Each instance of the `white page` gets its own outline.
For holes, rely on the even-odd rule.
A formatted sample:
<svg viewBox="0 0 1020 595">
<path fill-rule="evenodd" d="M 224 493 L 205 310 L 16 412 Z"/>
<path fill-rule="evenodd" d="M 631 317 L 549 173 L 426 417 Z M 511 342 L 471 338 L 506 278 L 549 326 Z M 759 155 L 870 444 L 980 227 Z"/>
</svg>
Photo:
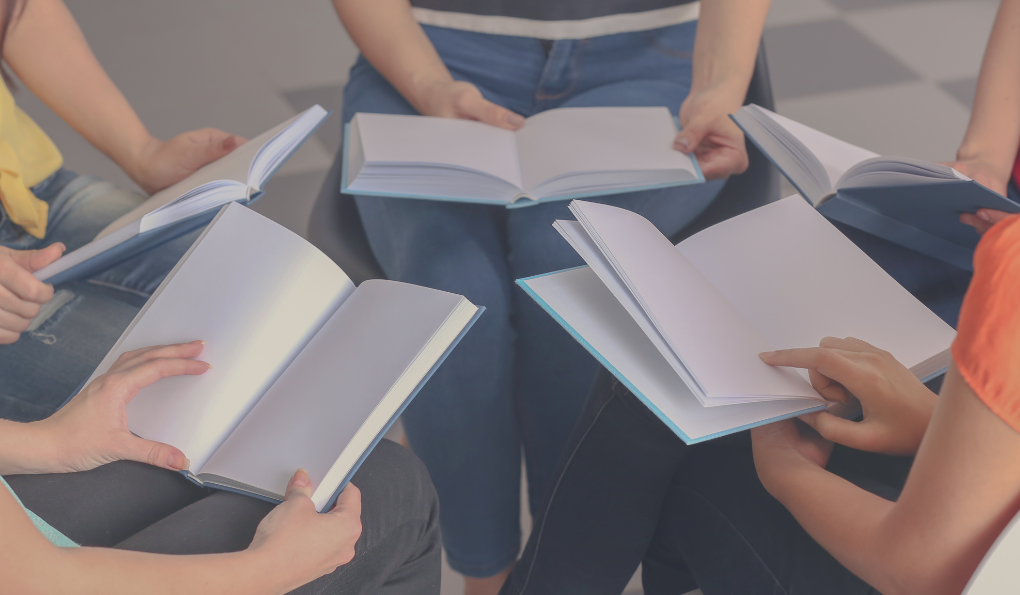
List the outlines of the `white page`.
<svg viewBox="0 0 1020 595">
<path fill-rule="evenodd" d="M 104 374 L 120 354 L 147 346 L 202 340 L 207 342 L 201 358 L 215 367 L 203 375 L 165 378 L 141 390 L 127 406 L 128 428 L 145 438 L 168 443 L 180 448 L 192 462 L 192 470 L 198 472 L 225 436 L 243 417 L 297 352 L 355 287 L 346 275 L 328 258 L 294 233 L 245 207 L 232 203 L 226 207 L 149 301 L 92 376 Z"/>
<path fill-rule="evenodd" d="M 508 182 L 518 188 L 522 188 L 521 168 L 518 162 L 516 142 L 513 132 L 475 121 L 447 118 L 399 115 L 358 113 L 355 117 L 360 134 L 361 146 L 365 164 L 429 164 L 455 167 L 485 173 Z"/>
<path fill-rule="evenodd" d="M 796 373 L 767 365 L 760 360 L 758 353 L 775 349 L 769 342 L 648 220 L 632 212 L 612 206 L 573 200 L 570 207 L 672 348 L 704 389 L 708 398 L 770 398 L 809 397 L 821 399 L 817 392 Z"/>
<path fill-rule="evenodd" d="M 778 417 L 791 415 L 819 407 L 820 402 L 810 399 L 791 399 L 730 405 L 719 407 L 704 407 L 677 375 L 647 337 L 591 269 L 580 268 L 524 281 L 542 300 L 549 304 L 572 330 L 582 337 L 597 357 L 629 381 L 636 390 L 650 401 L 686 435 L 685 441 L 694 442 L 725 432 Z"/>
<path fill-rule="evenodd" d="M 143 203 L 128 213 L 116 220 L 101 231 L 95 239 L 99 239 L 117 230 L 131 222 L 139 220 L 148 214 L 172 203 L 183 196 L 189 194 L 205 185 L 220 181 L 232 181 L 239 185 L 240 198 L 245 198 L 250 168 L 253 160 L 260 149 L 297 119 L 299 115 L 291 118 L 241 145 L 222 158 L 204 166 L 188 177 L 154 194 Z"/>
<path fill-rule="evenodd" d="M 564 175 L 583 172 L 624 171 L 683 170 L 691 172 L 691 179 L 695 179 L 693 161 L 686 155 L 672 148 L 672 143 L 678 131 L 669 110 L 664 107 L 611 107 L 607 108 L 563 108 L 545 111 L 527 119 L 525 125 L 515 133 L 524 177 L 523 188 L 530 191 L 543 183 Z"/>
<path fill-rule="evenodd" d="M 314 486 L 318 485 L 345 448 L 388 391 L 463 300 L 461 296 L 404 283 L 377 280 L 364 282 L 327 322 L 203 468 L 203 472 L 219 475 L 282 495 L 295 470 L 302 467 L 307 470 Z"/>
<path fill-rule="evenodd" d="M 817 130 L 763 108 L 758 108 L 784 128 L 793 136 L 806 146 L 818 159 L 824 167 L 829 178 L 831 188 L 850 167 L 862 161 L 879 156 L 878 154 L 821 132 Z"/>
<path fill-rule="evenodd" d="M 677 248 L 775 348 L 812 347 L 826 336 L 859 338 L 893 354 L 908 369 L 949 348 L 956 332 L 911 295 L 802 198 L 795 195 L 722 222 L 681 242 Z"/>
</svg>

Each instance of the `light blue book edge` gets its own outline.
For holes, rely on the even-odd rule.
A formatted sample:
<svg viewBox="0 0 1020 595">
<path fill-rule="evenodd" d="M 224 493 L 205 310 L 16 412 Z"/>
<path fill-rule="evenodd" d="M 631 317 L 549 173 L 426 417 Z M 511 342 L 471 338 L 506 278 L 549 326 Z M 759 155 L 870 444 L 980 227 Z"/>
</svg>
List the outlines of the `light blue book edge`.
<svg viewBox="0 0 1020 595">
<path fill-rule="evenodd" d="M 669 428 L 688 445 L 696 444 L 783 420 L 800 416 L 812 412 L 824 410 L 825 406 L 821 405 L 793 413 L 778 416 L 697 438 L 691 438 L 672 420 L 666 415 L 608 360 L 589 343 L 528 285 L 528 281 L 559 273 L 588 267 L 582 266 L 516 280 L 517 284 L 548 313 L 577 341 L 625 386 Z"/>
<path fill-rule="evenodd" d="M 215 216 L 222 205 L 217 205 L 205 211 L 192 216 L 137 235 L 70 268 L 47 279 L 46 282 L 54 285 L 67 281 L 83 278 L 109 268 L 140 254 L 185 235 L 208 224 Z M 291 157 L 318 129 L 321 125 L 334 112 L 330 110 L 295 146 L 266 177 L 265 183 L 272 179 L 279 170 Z M 251 205 L 264 195 L 264 188 L 243 199 L 235 201 L 245 205 Z"/>
<path fill-rule="evenodd" d="M 478 310 L 461 332 L 442 355 L 385 425 L 341 482 L 333 494 L 324 506 L 321 512 L 325 513 L 331 510 L 340 494 L 353 477 L 370 454 L 415 397 L 472 327 L 485 310 L 484 306 L 478 306 Z M 208 483 L 204 486 L 219 490 L 232 492 L 278 504 L 280 501 L 270 497 L 218 484 Z M 179 472 L 195 483 L 199 483 L 195 478 L 186 472 Z"/>
<path fill-rule="evenodd" d="M 697 175 L 696 179 L 688 181 L 649 185 L 552 197 L 540 200 L 520 200 L 514 203 L 507 203 L 499 200 L 477 199 L 420 194 L 391 193 L 367 191 L 349 191 L 348 174 L 350 123 L 346 123 L 344 128 L 342 154 L 341 183 L 340 192 L 344 194 L 430 200 L 504 206 L 509 209 L 524 208 L 542 203 L 564 200 L 569 200 L 642 191 L 704 183 L 705 179 L 695 155 L 690 155 L 693 164 Z"/>
</svg>

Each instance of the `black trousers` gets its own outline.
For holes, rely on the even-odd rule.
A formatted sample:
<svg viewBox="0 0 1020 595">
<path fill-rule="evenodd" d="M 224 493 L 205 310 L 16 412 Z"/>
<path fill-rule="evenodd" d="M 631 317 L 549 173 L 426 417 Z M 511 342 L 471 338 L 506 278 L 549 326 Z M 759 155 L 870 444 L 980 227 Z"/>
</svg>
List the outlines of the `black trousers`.
<svg viewBox="0 0 1020 595">
<path fill-rule="evenodd" d="M 839 563 L 804 531 L 791 514 L 763 488 L 756 474 L 748 432 L 688 447 L 622 385 L 606 372 L 601 372 L 535 523 L 524 553 L 503 589 L 502 594 L 619 595 L 641 562 L 645 595 L 680 594 L 700 587 L 705 595 L 815 593 L 828 595 L 873 594 L 874 590 Z M 889 500 L 897 498 L 913 460 L 877 455 L 837 447 L 830 460 L 828 469 Z"/>
<path fill-rule="evenodd" d="M 165 554 L 203 554 L 244 550 L 250 543 L 259 523 L 275 505 L 248 496 L 200 488 L 176 473 L 134 462 L 121 461 L 82 473 L 8 476 L 4 477 L 26 506 L 79 545 L 106 547 Z M 331 595 L 373 593 L 392 595 L 439 594 L 441 554 L 437 496 L 425 467 L 409 450 L 383 439 L 354 476 L 353 482 L 362 492 L 362 531 L 353 561 L 298 589 L 293 593 Z"/>
</svg>

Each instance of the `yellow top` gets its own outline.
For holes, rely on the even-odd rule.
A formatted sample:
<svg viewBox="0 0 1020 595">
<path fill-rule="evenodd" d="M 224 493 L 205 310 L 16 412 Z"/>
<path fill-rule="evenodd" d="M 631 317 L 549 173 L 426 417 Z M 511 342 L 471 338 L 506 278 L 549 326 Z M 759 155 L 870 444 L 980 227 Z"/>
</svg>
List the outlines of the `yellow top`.
<svg viewBox="0 0 1020 595">
<path fill-rule="evenodd" d="M 58 149 L 38 125 L 16 105 L 10 89 L 0 80 L 0 201 L 12 222 L 20 226 L 28 233 L 37 238 L 43 238 L 46 231 L 49 204 L 35 197 L 30 188 L 44 180 L 60 168 L 63 160 Z"/>
</svg>

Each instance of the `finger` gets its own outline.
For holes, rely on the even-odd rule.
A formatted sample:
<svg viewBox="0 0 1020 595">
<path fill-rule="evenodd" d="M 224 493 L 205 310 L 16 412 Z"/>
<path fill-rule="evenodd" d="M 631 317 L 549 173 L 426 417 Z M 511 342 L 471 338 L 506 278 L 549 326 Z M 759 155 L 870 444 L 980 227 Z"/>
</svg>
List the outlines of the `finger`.
<svg viewBox="0 0 1020 595">
<path fill-rule="evenodd" d="M 349 483 L 340 494 L 333 508 L 330 512 L 332 513 L 349 514 L 354 515 L 360 518 L 362 505 L 360 489 L 353 484 Z"/>
<path fill-rule="evenodd" d="M 1010 214 L 1002 211 L 984 208 L 978 210 L 976 214 L 978 218 L 991 224 L 997 223 L 1010 216 Z"/>
<path fill-rule="evenodd" d="M 128 401 L 135 396 L 140 389 L 153 383 L 162 378 L 185 375 L 202 375 L 211 368 L 207 363 L 192 359 L 176 359 L 158 358 L 126 370 L 105 376 L 103 382 L 117 392 Z"/>
<path fill-rule="evenodd" d="M 298 469 L 292 477 L 287 486 L 285 494 L 285 502 L 297 497 L 303 496 L 310 499 L 313 493 L 311 482 L 306 470 L 302 469 Z"/>
<path fill-rule="evenodd" d="M 196 132 L 197 134 L 205 136 L 205 142 L 196 151 L 194 155 L 195 163 L 199 166 L 218 160 L 228 154 L 243 142 L 241 138 L 217 129 L 204 129 Z"/>
<path fill-rule="evenodd" d="M 47 266 L 55 261 L 63 255 L 66 250 L 66 246 L 62 242 L 58 242 L 39 250 L 15 250 L 10 252 L 11 258 L 20 266 L 30 272 L 35 272 Z"/>
<path fill-rule="evenodd" d="M 769 365 L 813 369 L 827 377 L 847 387 L 849 381 L 861 372 L 859 365 L 835 349 L 817 347 L 815 348 L 798 348 L 774 351 L 760 354 L 761 359 Z"/>
<path fill-rule="evenodd" d="M 190 466 L 190 462 L 183 452 L 176 448 L 167 444 L 146 440 L 132 436 L 123 449 L 119 454 L 121 459 L 140 462 L 162 468 L 176 471 L 187 470 Z"/>
<path fill-rule="evenodd" d="M 875 445 L 873 440 L 874 434 L 869 424 L 847 420 L 834 415 L 826 411 L 822 411 L 801 416 L 800 419 L 813 428 L 824 438 L 835 443 L 859 450 L 873 450 Z"/>
<path fill-rule="evenodd" d="M 827 400 L 843 403 L 847 402 L 848 396 L 843 386 L 813 369 L 809 369 L 809 378 L 812 385 L 816 390 L 820 394 Z"/>
<path fill-rule="evenodd" d="M 12 344 L 16 342 L 20 339 L 21 333 L 8 330 L 0 328 L 0 344 L 4 345 L 8 344 Z"/>
<path fill-rule="evenodd" d="M 21 299 L 1 284 L 0 286 L 0 311 L 5 311 L 22 318 L 31 319 L 38 315 L 41 305 L 37 303 Z"/>
<path fill-rule="evenodd" d="M 965 224 L 974 227 L 979 234 L 982 234 L 991 228 L 991 223 L 978 217 L 977 214 L 965 213 L 960 216 L 960 221 Z"/>
<path fill-rule="evenodd" d="M 172 358 L 185 359 L 194 358 L 201 354 L 205 345 L 205 341 L 195 341 L 188 343 L 154 346 L 123 354 L 111 368 L 110 372 L 120 372 L 154 359 L 163 358 L 174 359 Z"/>
<path fill-rule="evenodd" d="M 821 347 L 853 352 L 868 353 L 884 355 L 885 351 L 863 340 L 852 337 L 839 338 L 833 337 L 825 337 L 820 341 L 819 346 Z"/>
<path fill-rule="evenodd" d="M 31 319 L 22 317 L 11 312 L 0 310 L 0 328 L 11 332 L 19 334 L 27 330 L 31 323 Z"/>
<path fill-rule="evenodd" d="M 502 128 L 512 130 L 518 129 L 524 125 L 525 119 L 520 115 L 478 96 L 465 96 L 460 105 L 460 109 L 462 116 Z"/>
<path fill-rule="evenodd" d="M 746 150 L 742 147 L 738 148 L 725 146 L 718 146 L 707 148 L 703 146 L 694 150 L 699 165 L 706 180 L 720 179 L 732 175 L 743 173 L 747 169 L 749 162 Z"/>
<path fill-rule="evenodd" d="M 20 299 L 40 304 L 46 303 L 53 297 L 53 286 L 36 279 L 26 267 L 26 263 L 32 260 L 33 256 L 22 254 L 28 251 L 10 251 L 11 260 L 0 260 L 0 279 L 5 287 Z"/>
<path fill-rule="evenodd" d="M 689 154 L 699 147 L 703 139 L 710 130 L 710 122 L 706 122 L 704 119 L 694 118 L 686 123 L 674 139 L 674 148 L 684 153 Z"/>
</svg>

